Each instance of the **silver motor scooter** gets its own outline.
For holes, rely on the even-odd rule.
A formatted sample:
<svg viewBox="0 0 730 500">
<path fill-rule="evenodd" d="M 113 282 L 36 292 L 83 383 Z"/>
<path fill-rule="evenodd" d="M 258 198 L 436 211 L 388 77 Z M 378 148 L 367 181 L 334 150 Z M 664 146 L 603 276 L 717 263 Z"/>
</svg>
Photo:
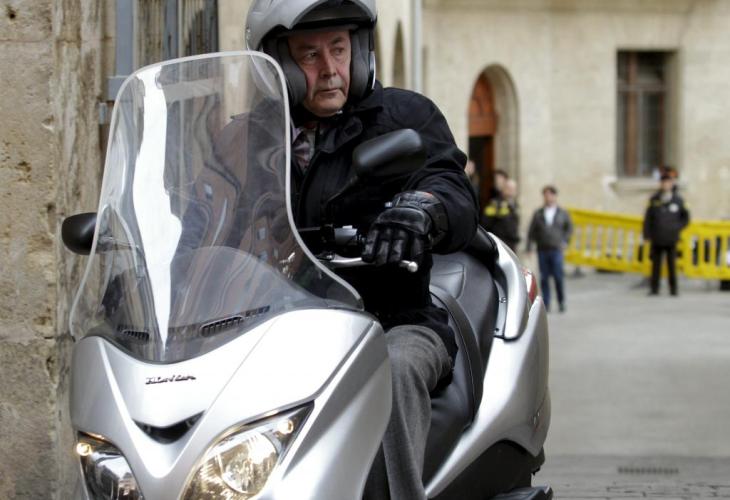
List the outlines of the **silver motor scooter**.
<svg viewBox="0 0 730 500">
<path fill-rule="evenodd" d="M 145 67 L 126 79 L 115 105 L 98 212 L 68 217 L 62 227 L 64 243 L 72 250 L 90 257 L 71 311 L 71 330 L 76 340 L 73 353 L 71 389 L 71 420 L 77 439 L 80 474 L 75 499 L 305 499 L 358 500 L 388 422 L 391 406 L 390 369 L 382 325 L 364 310 L 358 293 L 332 269 L 361 264 L 332 252 L 313 254 L 293 224 L 290 185 L 290 125 L 283 73 L 273 60 L 262 53 L 234 52 L 179 59 Z M 433 393 L 433 420 L 424 468 L 424 483 L 430 499 L 552 498 L 549 487 L 533 488 L 530 479 L 544 461 L 543 446 L 550 422 L 547 317 L 534 280 L 504 243 L 481 231 L 466 252 L 435 257 L 431 289 L 434 302 L 448 309 L 459 347 L 452 379 Z M 414 153 L 413 133 L 403 132 L 360 146 L 355 170 L 361 178 L 407 166 Z M 352 229 L 335 228 L 330 244 Z"/>
</svg>

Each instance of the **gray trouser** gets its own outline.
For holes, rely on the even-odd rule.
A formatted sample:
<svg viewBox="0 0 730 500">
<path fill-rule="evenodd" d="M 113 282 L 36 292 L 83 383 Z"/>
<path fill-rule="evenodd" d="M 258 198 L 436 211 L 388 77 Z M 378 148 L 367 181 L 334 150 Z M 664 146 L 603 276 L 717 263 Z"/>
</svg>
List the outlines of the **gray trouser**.
<svg viewBox="0 0 730 500">
<path fill-rule="evenodd" d="M 383 439 L 382 446 L 376 457 L 365 487 L 364 500 L 422 500 L 426 498 L 422 478 L 425 448 L 431 421 L 431 404 L 430 393 L 436 386 L 439 380 L 451 370 L 451 360 L 441 338 L 432 330 L 423 326 L 408 325 L 393 328 L 387 332 L 386 337 L 392 373 L 393 397 L 391 417 Z"/>
</svg>

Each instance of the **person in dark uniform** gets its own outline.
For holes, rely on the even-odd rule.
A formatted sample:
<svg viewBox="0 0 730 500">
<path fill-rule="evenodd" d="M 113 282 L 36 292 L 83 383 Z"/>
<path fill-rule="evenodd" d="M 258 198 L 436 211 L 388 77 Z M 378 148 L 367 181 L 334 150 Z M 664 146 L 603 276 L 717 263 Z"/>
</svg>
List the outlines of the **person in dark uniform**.
<svg viewBox="0 0 730 500">
<path fill-rule="evenodd" d="M 482 211 L 480 218 L 480 224 L 486 229 L 498 237 L 503 241 L 515 252 L 521 239 L 519 233 L 519 209 L 516 199 L 516 194 L 517 186 L 515 181 L 511 179 L 506 179 L 502 185 L 502 189 L 497 196 L 491 199 Z"/>
<path fill-rule="evenodd" d="M 668 277 L 670 292 L 674 296 L 678 295 L 676 272 L 677 243 L 682 229 L 688 225 L 690 216 L 683 199 L 678 195 L 675 183 L 676 175 L 672 169 L 667 169 L 661 173 L 660 182 L 660 189 L 650 199 L 644 219 L 643 230 L 644 239 L 650 241 L 651 245 L 650 255 L 652 262 L 652 272 L 650 282 L 650 295 L 658 295 L 662 259 L 666 257 L 669 275 Z"/>
<path fill-rule="evenodd" d="M 503 196 L 503 191 L 506 181 L 510 178 L 508 173 L 501 169 L 495 169 L 493 175 L 493 185 L 491 189 L 490 194 L 489 200 Z"/>
</svg>

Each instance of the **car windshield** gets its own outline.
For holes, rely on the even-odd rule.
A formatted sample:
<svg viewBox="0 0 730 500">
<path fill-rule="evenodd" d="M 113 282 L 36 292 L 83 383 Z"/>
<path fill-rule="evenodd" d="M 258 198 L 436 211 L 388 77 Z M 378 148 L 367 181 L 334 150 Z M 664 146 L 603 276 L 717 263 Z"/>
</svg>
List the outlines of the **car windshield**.
<svg viewBox="0 0 730 500">
<path fill-rule="evenodd" d="M 289 182 L 290 135 L 288 109 L 282 73 L 274 61 L 261 53 L 238 52 L 179 59 L 143 68 L 128 78 L 120 91 L 113 114 L 93 247 L 71 315 L 71 330 L 75 337 L 101 335 L 139 359 L 168 363 L 192 358 L 214 349 L 276 315 L 293 309 L 331 307 L 361 309 L 361 300 L 355 291 L 318 262 L 302 243 L 293 223 Z"/>
</svg>

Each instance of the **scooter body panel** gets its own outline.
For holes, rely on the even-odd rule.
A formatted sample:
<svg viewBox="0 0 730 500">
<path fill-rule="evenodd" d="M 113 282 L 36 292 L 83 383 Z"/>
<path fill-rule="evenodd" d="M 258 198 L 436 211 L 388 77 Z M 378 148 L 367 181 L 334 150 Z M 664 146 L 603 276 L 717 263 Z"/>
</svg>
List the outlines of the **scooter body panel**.
<svg viewBox="0 0 730 500">
<path fill-rule="evenodd" d="M 261 493 L 260 500 L 289 500 L 294 498 L 305 500 L 332 500 L 360 498 L 375 455 L 379 448 L 390 417 L 392 398 L 391 370 L 383 335 L 370 337 L 348 361 L 348 366 L 340 371 L 324 391 L 314 402 L 314 409 L 290 453 L 269 483 L 270 488 Z"/>
<path fill-rule="evenodd" d="M 100 338 L 88 337 L 76 344 L 72 371 L 72 422 L 75 430 L 100 436 L 115 445 L 125 456 L 145 497 L 162 500 L 179 498 L 190 476 L 207 449 L 228 430 L 313 400 L 314 408 L 288 453 L 268 482 L 284 492 L 301 487 L 302 481 L 295 486 L 283 476 L 277 480 L 276 475 L 312 478 L 311 474 L 326 461 L 319 450 L 337 448 L 312 445 L 329 440 L 342 446 L 341 454 L 329 458 L 337 461 L 314 494 L 333 487 L 332 470 L 351 472 L 372 461 L 383 434 L 390 410 L 390 371 L 382 328 L 367 315 L 339 310 L 309 310 L 292 312 L 277 317 L 216 350 L 192 360 L 169 365 L 146 364 L 130 357 Z M 203 410 L 199 420 L 180 440 L 165 444 L 152 439 L 136 424 L 150 424 L 139 418 L 155 418 L 144 405 L 155 398 L 161 399 L 149 405 L 166 415 L 156 423 L 176 423 Z M 146 380 L 161 373 L 189 374 L 193 379 L 148 385 Z M 207 408 L 191 405 L 188 399 L 199 398 L 208 404 Z M 356 448 L 344 433 L 358 434 Z M 273 493 L 261 498 L 292 498 Z M 357 484 L 347 484 L 349 493 Z M 363 483 L 368 467 L 361 474 Z M 226 379 L 221 374 L 233 374 Z"/>
</svg>

